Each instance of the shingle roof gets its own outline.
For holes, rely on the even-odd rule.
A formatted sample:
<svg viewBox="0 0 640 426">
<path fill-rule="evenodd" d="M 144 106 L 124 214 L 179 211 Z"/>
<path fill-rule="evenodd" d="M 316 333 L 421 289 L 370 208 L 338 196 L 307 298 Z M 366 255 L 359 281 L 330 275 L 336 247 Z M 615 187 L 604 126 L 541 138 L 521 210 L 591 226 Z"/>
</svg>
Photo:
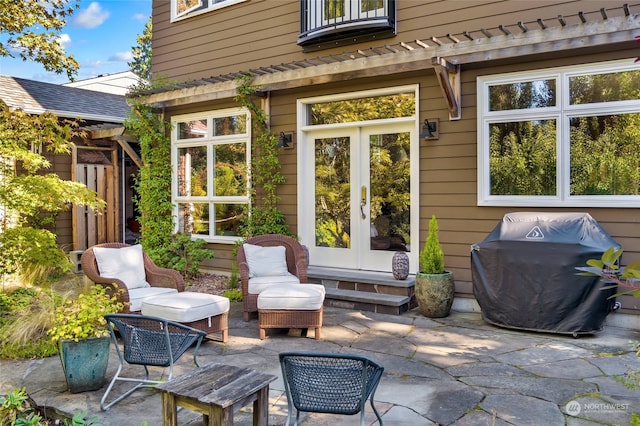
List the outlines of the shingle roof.
<svg viewBox="0 0 640 426">
<path fill-rule="evenodd" d="M 20 108 L 27 112 L 36 114 L 48 111 L 60 117 L 73 118 L 78 118 L 86 120 L 122 123 L 131 109 L 123 96 L 71 87 L 8 76 L 0 75 L 0 99 L 12 108 Z"/>
</svg>

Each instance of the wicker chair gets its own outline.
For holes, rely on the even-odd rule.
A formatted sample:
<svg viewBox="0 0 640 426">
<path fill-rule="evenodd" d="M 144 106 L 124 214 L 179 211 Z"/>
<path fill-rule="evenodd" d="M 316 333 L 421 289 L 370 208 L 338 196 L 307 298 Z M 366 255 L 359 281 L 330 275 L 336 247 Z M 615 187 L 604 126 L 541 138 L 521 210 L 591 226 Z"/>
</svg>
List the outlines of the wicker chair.
<svg viewBox="0 0 640 426">
<path fill-rule="evenodd" d="M 119 366 L 100 402 L 100 407 L 104 411 L 125 398 L 138 389 L 144 387 L 153 387 L 159 383 L 171 380 L 173 372 L 173 365 L 195 342 L 196 346 L 193 355 L 194 363 L 199 367 L 197 356 L 200 344 L 207 333 L 178 323 L 155 317 L 131 314 L 109 314 L 104 316 L 108 324 L 112 341 L 116 349 L 119 360 Z M 116 381 L 135 382 L 134 386 L 110 402 L 106 403 L 107 398 Z M 143 365 L 145 372 L 144 378 L 124 377 L 120 375 L 126 363 L 136 365 Z M 160 380 L 150 380 L 148 366 L 169 367 L 169 372 L 167 377 Z M 116 332 L 121 336 L 123 348 L 121 350 Z"/>
<path fill-rule="evenodd" d="M 246 243 L 265 247 L 284 246 L 286 251 L 286 263 L 289 272 L 297 277 L 301 283 L 307 282 L 307 256 L 303 247 L 299 242 L 292 238 L 287 236 L 274 234 L 268 234 L 251 237 L 244 242 Z M 243 321 L 249 321 L 249 314 L 258 311 L 257 304 L 258 294 L 253 294 L 249 293 L 249 277 L 250 271 L 242 244 L 238 250 L 237 259 L 243 296 Z"/>
<path fill-rule="evenodd" d="M 294 406 L 296 410 L 295 424 L 298 426 L 300 411 L 309 412 L 355 415 L 360 412 L 360 424 L 365 425 L 365 406 L 368 398 L 380 425 L 383 425 L 381 417 L 374 405 L 374 394 L 385 368 L 364 357 L 351 354 L 299 352 L 287 352 L 279 355 L 288 403 L 288 416 L 285 424 L 289 426 Z"/>
<path fill-rule="evenodd" d="M 122 313 L 130 313 L 129 304 L 130 300 L 128 290 L 125 284 L 120 280 L 112 278 L 108 278 L 100 276 L 98 266 L 93 249 L 96 247 L 117 248 L 130 247 L 130 244 L 118 243 L 104 243 L 90 247 L 81 255 L 81 261 L 82 269 L 86 277 L 95 283 L 107 287 L 109 292 L 117 292 L 118 299 L 126 305 Z M 185 287 L 183 278 L 179 272 L 171 269 L 161 268 L 156 265 L 146 253 L 143 253 L 146 281 L 153 287 L 175 288 L 179 292 L 184 291 Z"/>
</svg>

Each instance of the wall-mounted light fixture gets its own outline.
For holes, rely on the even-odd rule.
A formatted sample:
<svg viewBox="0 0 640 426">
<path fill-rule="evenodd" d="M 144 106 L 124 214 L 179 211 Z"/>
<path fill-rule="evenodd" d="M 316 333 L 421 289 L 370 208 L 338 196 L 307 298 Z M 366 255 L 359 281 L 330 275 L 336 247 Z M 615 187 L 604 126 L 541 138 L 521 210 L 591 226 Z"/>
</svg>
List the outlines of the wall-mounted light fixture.
<svg viewBox="0 0 640 426">
<path fill-rule="evenodd" d="M 289 132 L 285 133 L 285 131 L 281 132 L 279 137 L 277 147 L 279 148 L 288 149 L 292 149 L 293 147 L 293 132 Z"/>
<path fill-rule="evenodd" d="M 439 129 L 439 119 L 435 118 L 430 120 L 425 118 L 423 125 L 422 130 L 420 134 L 420 138 L 427 140 L 433 140 L 439 138 L 438 127 Z"/>
</svg>

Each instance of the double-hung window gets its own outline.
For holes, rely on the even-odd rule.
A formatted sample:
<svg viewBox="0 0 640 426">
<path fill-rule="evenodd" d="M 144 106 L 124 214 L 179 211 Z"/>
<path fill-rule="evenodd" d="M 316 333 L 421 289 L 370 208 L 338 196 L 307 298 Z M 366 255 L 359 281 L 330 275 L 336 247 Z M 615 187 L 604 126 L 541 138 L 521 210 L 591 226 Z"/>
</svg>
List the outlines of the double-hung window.
<svg viewBox="0 0 640 426">
<path fill-rule="evenodd" d="M 238 226 L 241 218 L 248 213 L 249 205 L 249 180 L 248 176 L 250 153 L 250 113 L 245 109 L 231 109 L 205 113 L 172 117 L 172 165 L 173 169 L 172 198 L 176 220 L 176 231 L 188 233 L 211 242 L 235 241 L 239 237 Z"/>
<path fill-rule="evenodd" d="M 552 207 L 640 207 L 640 68 L 629 60 L 482 77 L 478 78 L 478 205 Z"/>
</svg>

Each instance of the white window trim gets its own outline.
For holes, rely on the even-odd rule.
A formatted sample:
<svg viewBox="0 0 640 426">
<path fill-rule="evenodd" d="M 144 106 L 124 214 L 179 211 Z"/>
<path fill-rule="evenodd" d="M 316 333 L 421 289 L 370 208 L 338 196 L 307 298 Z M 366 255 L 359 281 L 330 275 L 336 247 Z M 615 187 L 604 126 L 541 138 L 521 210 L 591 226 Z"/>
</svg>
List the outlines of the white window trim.
<svg viewBox="0 0 640 426">
<path fill-rule="evenodd" d="M 213 203 L 223 201 L 227 203 L 246 203 L 250 208 L 251 204 L 250 192 L 251 180 L 250 176 L 251 164 L 251 131 L 252 127 L 250 111 L 246 108 L 228 108 L 230 109 L 215 110 L 204 112 L 172 116 L 171 121 L 172 125 L 171 136 L 171 165 L 172 169 L 171 190 L 171 202 L 173 206 L 174 232 L 178 232 L 179 223 L 178 218 L 179 214 L 178 203 L 188 201 Z M 219 197 L 215 196 L 193 197 L 177 197 L 178 191 L 177 169 L 178 163 L 178 148 L 206 145 L 209 159 L 211 157 L 213 146 L 213 128 L 210 121 L 214 118 L 225 117 L 232 115 L 242 115 L 246 115 L 246 133 L 220 136 L 216 137 L 216 145 L 227 143 L 237 143 L 244 140 L 247 145 L 246 151 L 247 177 L 247 196 L 231 196 Z M 206 138 L 178 139 L 178 123 L 199 120 L 206 119 L 208 122 Z M 215 228 L 210 228 L 210 235 L 193 234 L 191 239 L 202 239 L 210 243 L 234 244 L 238 241 L 243 240 L 241 236 L 211 235 Z M 214 173 L 209 173 L 207 179 L 208 188 L 213 188 Z"/>
<path fill-rule="evenodd" d="M 217 10 L 231 6 L 240 3 L 245 2 L 250 0 L 226 0 L 220 3 L 213 4 L 208 0 L 201 0 L 198 5 L 181 13 L 178 13 L 177 10 L 176 0 L 170 0 L 171 6 L 171 17 L 170 22 L 175 22 L 205 13 L 211 12 Z M 194 9 L 201 7 L 201 6 L 204 1 L 209 5 L 207 7 L 201 10 L 194 11 Z"/>
<path fill-rule="evenodd" d="M 630 195 L 602 196 L 585 195 L 579 196 L 569 194 L 569 143 L 562 143 L 569 140 L 569 118 L 586 114 L 603 115 L 630 113 L 640 113 L 640 103 L 636 100 L 576 105 L 569 105 L 569 78 L 577 75 L 596 74 L 637 70 L 637 66 L 634 62 L 635 58 L 584 65 L 543 69 L 530 72 L 507 73 L 478 77 L 477 82 L 477 165 L 478 171 L 477 206 L 549 207 L 593 207 L 636 208 L 640 207 L 640 196 Z M 555 119 L 557 123 L 557 192 L 557 196 L 506 196 L 490 195 L 489 158 L 489 123 L 519 120 L 541 119 Z M 488 89 L 491 85 L 537 80 L 539 79 L 556 79 L 557 106 L 532 110 L 488 111 Z"/>
</svg>

